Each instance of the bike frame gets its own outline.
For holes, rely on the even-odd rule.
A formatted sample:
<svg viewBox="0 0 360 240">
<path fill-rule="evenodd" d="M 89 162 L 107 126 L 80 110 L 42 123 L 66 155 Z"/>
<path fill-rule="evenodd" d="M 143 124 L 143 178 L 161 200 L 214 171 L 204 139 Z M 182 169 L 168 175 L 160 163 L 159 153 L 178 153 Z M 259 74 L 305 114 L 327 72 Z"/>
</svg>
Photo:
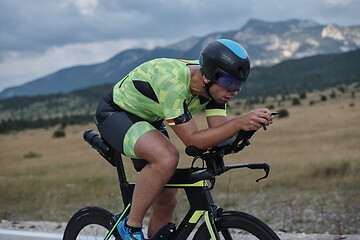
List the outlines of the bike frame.
<svg viewBox="0 0 360 240">
<path fill-rule="evenodd" d="M 239 132 L 234 142 L 229 146 L 215 147 L 207 151 L 200 150 L 195 147 L 188 147 L 186 150 L 187 155 L 194 156 L 194 161 L 199 158 L 206 162 L 206 167 L 177 168 L 174 174 L 165 186 L 165 188 L 173 188 L 184 189 L 190 206 L 190 208 L 184 218 L 168 239 L 170 240 L 181 239 L 187 239 L 203 215 L 209 233 L 212 239 L 220 240 L 215 223 L 220 220 L 223 214 L 223 209 L 215 205 L 210 190 L 214 187 L 215 181 L 215 177 L 222 174 L 231 169 L 239 168 L 262 169 L 266 172 L 265 176 L 255 180 L 258 181 L 268 176 L 270 169 L 267 163 L 243 164 L 231 165 L 225 166 L 223 157 L 230 153 L 235 153 L 242 150 L 246 146 L 251 143 L 247 140 L 252 136 L 253 132 Z M 135 184 L 127 182 L 126 174 L 121 156 L 121 154 L 113 149 L 104 142 L 98 134 L 91 130 L 84 132 L 84 139 L 94 148 L 112 165 L 116 167 L 120 186 L 120 190 L 124 205 L 124 210 L 120 213 L 114 216 L 114 225 L 105 238 L 105 240 L 109 239 L 115 230 L 119 222 L 128 215 L 131 207 L 131 202 Z M 207 182 L 210 182 L 210 187 Z"/>
<path fill-rule="evenodd" d="M 171 188 L 184 189 L 190 206 L 190 208 L 178 227 L 177 227 L 170 239 L 187 239 L 203 215 L 205 217 L 205 221 L 212 239 L 220 239 L 216 230 L 215 221 L 216 217 L 222 210 L 220 207 L 216 206 L 213 199 L 208 185 L 205 180 L 195 181 L 191 181 L 190 175 L 194 171 L 189 168 L 177 168 L 173 176 L 165 186 L 165 188 Z M 124 209 L 121 213 L 116 215 L 116 222 L 111 230 L 108 234 L 105 239 L 106 240 L 111 236 L 117 225 L 122 219 L 128 215 L 130 210 L 133 191 L 136 183 L 128 183 L 121 156 L 119 152 L 113 152 L 113 158 L 115 161 L 124 207 Z"/>
</svg>

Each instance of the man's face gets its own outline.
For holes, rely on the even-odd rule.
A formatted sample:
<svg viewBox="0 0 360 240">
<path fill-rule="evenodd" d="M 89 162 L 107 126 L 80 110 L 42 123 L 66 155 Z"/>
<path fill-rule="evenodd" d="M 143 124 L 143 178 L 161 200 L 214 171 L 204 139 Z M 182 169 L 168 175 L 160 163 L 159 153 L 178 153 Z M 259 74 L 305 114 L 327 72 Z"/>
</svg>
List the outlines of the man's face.
<svg viewBox="0 0 360 240">
<path fill-rule="evenodd" d="M 209 89 L 211 96 L 216 102 L 221 103 L 226 103 L 230 101 L 239 91 L 230 92 L 222 87 L 216 84 L 213 84 Z"/>
</svg>

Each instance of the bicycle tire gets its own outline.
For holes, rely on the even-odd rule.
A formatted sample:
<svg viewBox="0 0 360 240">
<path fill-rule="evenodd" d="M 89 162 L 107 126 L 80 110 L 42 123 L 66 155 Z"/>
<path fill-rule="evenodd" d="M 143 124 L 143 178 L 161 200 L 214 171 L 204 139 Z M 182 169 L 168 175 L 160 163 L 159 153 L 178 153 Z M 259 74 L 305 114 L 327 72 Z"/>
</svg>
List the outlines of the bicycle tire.
<svg viewBox="0 0 360 240">
<path fill-rule="evenodd" d="M 217 229 L 219 233 L 220 239 L 230 240 L 230 239 L 234 240 L 238 239 L 247 240 L 257 239 L 262 240 L 281 240 L 272 229 L 263 222 L 255 217 L 251 215 L 242 212 L 232 211 L 230 212 L 224 212 L 216 224 Z M 203 240 L 212 239 L 206 225 L 206 223 L 203 223 L 196 232 L 193 239 L 196 240 Z"/>
<path fill-rule="evenodd" d="M 86 207 L 81 209 L 72 216 L 67 225 L 64 232 L 63 240 L 72 240 L 91 239 L 93 240 L 98 239 L 105 239 L 105 237 L 112 228 L 115 223 L 112 213 L 102 208 L 96 207 Z M 111 237 L 109 239 L 113 240 L 116 239 L 121 239 L 119 236 L 117 231 L 115 230 Z"/>
</svg>

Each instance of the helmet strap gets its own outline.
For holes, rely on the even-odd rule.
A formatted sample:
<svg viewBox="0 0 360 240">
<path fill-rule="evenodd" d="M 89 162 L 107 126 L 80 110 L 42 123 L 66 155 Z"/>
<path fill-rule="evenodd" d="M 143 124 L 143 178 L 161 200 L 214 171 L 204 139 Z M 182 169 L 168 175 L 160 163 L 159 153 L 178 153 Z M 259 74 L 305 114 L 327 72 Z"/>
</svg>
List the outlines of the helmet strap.
<svg viewBox="0 0 360 240">
<path fill-rule="evenodd" d="M 203 88 L 207 91 L 206 92 L 211 99 L 213 99 L 213 97 L 211 95 L 209 90 L 210 88 L 214 83 L 215 82 L 211 81 L 207 83 L 206 82 Z"/>
</svg>

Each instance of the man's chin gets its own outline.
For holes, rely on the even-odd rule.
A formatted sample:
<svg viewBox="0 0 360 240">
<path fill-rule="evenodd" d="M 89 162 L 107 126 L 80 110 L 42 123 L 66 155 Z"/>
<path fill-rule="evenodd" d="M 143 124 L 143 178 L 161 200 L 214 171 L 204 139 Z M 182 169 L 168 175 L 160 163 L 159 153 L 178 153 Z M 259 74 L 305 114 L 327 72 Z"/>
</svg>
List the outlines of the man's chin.
<svg viewBox="0 0 360 240">
<path fill-rule="evenodd" d="M 214 99 L 217 103 L 221 104 L 225 104 L 229 102 L 230 99 Z"/>
</svg>

